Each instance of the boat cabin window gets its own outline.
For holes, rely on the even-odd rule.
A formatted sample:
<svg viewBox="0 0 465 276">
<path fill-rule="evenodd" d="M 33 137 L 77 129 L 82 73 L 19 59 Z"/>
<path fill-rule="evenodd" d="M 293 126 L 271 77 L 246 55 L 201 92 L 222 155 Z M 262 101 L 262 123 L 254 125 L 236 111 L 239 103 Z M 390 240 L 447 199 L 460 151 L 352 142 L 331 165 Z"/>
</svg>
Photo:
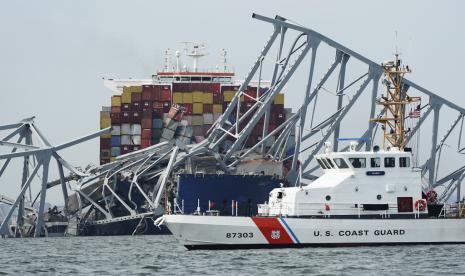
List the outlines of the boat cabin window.
<svg viewBox="0 0 465 276">
<path fill-rule="evenodd" d="M 319 164 L 323 169 L 327 169 L 326 165 L 318 158 L 316 159 Z"/>
<path fill-rule="evenodd" d="M 385 157 L 384 160 L 384 166 L 388 168 L 396 167 L 395 166 L 395 158 L 393 157 Z"/>
<path fill-rule="evenodd" d="M 347 164 L 344 160 L 345 159 L 339 158 L 334 158 L 334 162 L 337 166 L 337 167 L 341 169 L 348 168 L 349 168 Z"/>
<path fill-rule="evenodd" d="M 331 169 L 331 167 L 325 159 L 326 158 L 321 158 L 321 160 L 324 164 L 326 168 L 327 169 Z"/>
<path fill-rule="evenodd" d="M 282 199 L 283 197 L 283 192 L 278 192 L 277 195 L 277 199 Z"/>
<path fill-rule="evenodd" d="M 354 168 L 365 168 L 366 166 L 366 159 L 364 158 L 349 158 L 350 163 L 351 163 Z"/>
<path fill-rule="evenodd" d="M 372 164 L 370 164 L 372 168 L 376 168 L 380 167 L 381 162 L 379 157 L 375 157 L 377 158 L 371 158 L 370 163 Z"/>
<path fill-rule="evenodd" d="M 402 167 L 410 167 L 410 158 L 408 157 L 400 157 L 399 160 L 399 166 Z"/>
<path fill-rule="evenodd" d="M 331 160 L 332 159 L 326 158 L 327 163 L 329 164 L 331 168 L 334 168 L 334 164 L 333 163 Z"/>
</svg>

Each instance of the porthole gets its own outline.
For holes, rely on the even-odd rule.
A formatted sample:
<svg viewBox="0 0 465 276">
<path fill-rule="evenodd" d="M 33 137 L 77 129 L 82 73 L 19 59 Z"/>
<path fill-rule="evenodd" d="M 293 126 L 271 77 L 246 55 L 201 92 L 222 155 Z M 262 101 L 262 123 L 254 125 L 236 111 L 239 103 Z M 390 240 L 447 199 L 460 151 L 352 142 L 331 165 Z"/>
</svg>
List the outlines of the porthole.
<svg viewBox="0 0 465 276">
<path fill-rule="evenodd" d="M 328 195 L 324 198 L 328 201 L 332 200 L 331 199 L 331 196 L 329 195 Z"/>
<path fill-rule="evenodd" d="M 359 191 L 358 187 L 355 187 L 355 192 L 358 192 Z"/>
<path fill-rule="evenodd" d="M 379 200 L 383 199 L 382 198 L 382 197 L 379 193 L 377 196 L 378 201 Z"/>
</svg>

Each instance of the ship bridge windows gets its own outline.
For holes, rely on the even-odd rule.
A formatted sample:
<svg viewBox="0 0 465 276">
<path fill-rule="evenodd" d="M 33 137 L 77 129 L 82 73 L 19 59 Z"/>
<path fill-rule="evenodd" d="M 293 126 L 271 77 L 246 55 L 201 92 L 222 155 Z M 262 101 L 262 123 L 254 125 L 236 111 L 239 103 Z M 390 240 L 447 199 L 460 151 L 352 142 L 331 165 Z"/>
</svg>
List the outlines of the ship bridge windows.
<svg viewBox="0 0 465 276">
<path fill-rule="evenodd" d="M 379 157 L 375 157 L 377 158 L 371 158 L 370 161 L 371 168 L 379 168 L 381 164 L 381 161 Z"/>
<path fill-rule="evenodd" d="M 316 159 L 319 164 L 323 169 L 327 169 L 326 165 L 325 164 L 321 159 L 317 158 Z"/>
<path fill-rule="evenodd" d="M 410 167 L 410 158 L 408 157 L 400 157 L 399 160 L 399 166 L 402 167 Z"/>
<path fill-rule="evenodd" d="M 334 168 L 334 165 L 332 161 L 330 160 L 332 159 L 327 158 L 325 159 L 330 168 Z"/>
<path fill-rule="evenodd" d="M 384 160 L 384 166 L 387 168 L 391 168 L 395 167 L 395 158 L 393 157 L 385 157 Z"/>
<path fill-rule="evenodd" d="M 334 162 L 338 168 L 342 169 L 349 168 L 349 167 L 346 162 L 345 162 L 343 158 L 334 158 Z"/>
<path fill-rule="evenodd" d="M 365 168 L 366 166 L 366 158 L 349 158 L 349 161 L 354 168 Z"/>
</svg>

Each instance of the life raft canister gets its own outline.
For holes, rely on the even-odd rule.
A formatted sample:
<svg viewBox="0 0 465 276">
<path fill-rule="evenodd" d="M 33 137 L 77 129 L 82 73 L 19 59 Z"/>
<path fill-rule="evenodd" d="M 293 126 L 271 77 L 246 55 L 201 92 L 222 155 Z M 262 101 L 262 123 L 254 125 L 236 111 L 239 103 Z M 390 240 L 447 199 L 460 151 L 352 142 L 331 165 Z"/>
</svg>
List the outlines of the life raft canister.
<svg viewBox="0 0 465 276">
<path fill-rule="evenodd" d="M 415 210 L 420 211 L 424 211 L 426 208 L 427 204 L 426 200 L 422 199 L 420 199 L 415 202 Z"/>
<path fill-rule="evenodd" d="M 426 193 L 427 202 L 431 204 L 432 204 L 436 203 L 438 194 L 437 193 L 436 191 L 432 190 L 431 190 Z"/>
</svg>

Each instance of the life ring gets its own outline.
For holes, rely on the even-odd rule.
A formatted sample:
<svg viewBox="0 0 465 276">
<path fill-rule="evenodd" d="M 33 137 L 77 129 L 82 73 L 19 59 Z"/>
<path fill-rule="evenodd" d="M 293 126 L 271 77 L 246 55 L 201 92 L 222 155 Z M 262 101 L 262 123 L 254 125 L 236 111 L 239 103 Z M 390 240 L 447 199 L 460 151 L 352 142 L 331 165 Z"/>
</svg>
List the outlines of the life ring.
<svg viewBox="0 0 465 276">
<path fill-rule="evenodd" d="M 415 210 L 420 211 L 424 211 L 426 208 L 427 204 L 426 200 L 422 199 L 420 199 L 415 202 Z"/>
<path fill-rule="evenodd" d="M 330 211 L 331 210 L 331 206 L 330 205 L 326 203 L 325 206 L 325 211 Z"/>
<path fill-rule="evenodd" d="M 427 202 L 431 204 L 436 203 L 437 197 L 438 195 L 436 191 L 432 190 L 431 190 L 426 193 Z"/>
</svg>

